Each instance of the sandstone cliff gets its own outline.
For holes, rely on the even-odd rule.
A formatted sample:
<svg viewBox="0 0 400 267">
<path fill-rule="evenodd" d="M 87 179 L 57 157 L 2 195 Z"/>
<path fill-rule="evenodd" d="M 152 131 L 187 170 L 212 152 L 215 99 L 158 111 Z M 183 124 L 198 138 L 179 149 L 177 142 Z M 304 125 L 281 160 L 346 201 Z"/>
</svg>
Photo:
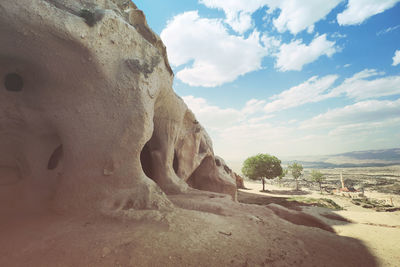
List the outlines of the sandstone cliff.
<svg viewBox="0 0 400 267">
<path fill-rule="evenodd" d="M 22 83 L 21 88 L 13 88 L 9 85 L 1 91 L 1 110 L 0 124 L 3 130 L 1 134 L 0 182 L 11 184 L 7 189 L 10 200 L 4 196 L 2 203 L 14 202 L 2 208 L 20 209 L 29 205 L 39 207 L 57 205 L 57 208 L 79 210 L 86 208 L 90 210 L 117 208 L 123 208 L 127 205 L 137 208 L 151 208 L 171 205 L 164 194 L 181 193 L 187 190 L 187 182 L 195 188 L 230 194 L 234 199 L 236 192 L 235 181 L 220 173 L 215 163 L 211 141 L 204 130 L 181 99 L 174 94 L 172 87 L 173 74 L 168 62 L 165 48 L 158 36 L 148 28 L 143 14 L 131 1 L 23 1 L 2 3 L 1 28 L 2 73 L 5 84 L 14 78 Z M 21 195 L 21 199 L 14 199 L 16 195 Z"/>
</svg>

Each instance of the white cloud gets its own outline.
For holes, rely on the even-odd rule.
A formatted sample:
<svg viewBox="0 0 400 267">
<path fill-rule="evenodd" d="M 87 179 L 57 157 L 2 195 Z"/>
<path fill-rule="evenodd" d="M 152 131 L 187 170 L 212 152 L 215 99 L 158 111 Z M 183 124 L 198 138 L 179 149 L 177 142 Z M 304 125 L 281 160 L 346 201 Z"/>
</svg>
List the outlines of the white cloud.
<svg viewBox="0 0 400 267">
<path fill-rule="evenodd" d="M 347 68 L 351 66 L 351 64 L 346 64 L 342 67 Z"/>
<path fill-rule="evenodd" d="M 273 116 L 263 114 L 264 108 L 266 101 L 262 100 L 254 99 L 247 101 L 242 109 L 225 108 L 221 108 L 217 106 L 210 104 L 206 99 L 189 95 L 182 97 L 184 101 L 188 106 L 196 115 L 196 116 L 200 122 L 204 122 L 208 129 L 213 130 L 221 128 L 225 128 L 229 126 L 232 126 L 246 119 L 257 121 L 261 121 Z M 260 112 L 262 113 L 260 116 Z"/>
<path fill-rule="evenodd" d="M 307 33 L 311 34 L 312 33 L 314 32 L 315 26 L 313 25 L 309 26 L 307 29 Z"/>
<path fill-rule="evenodd" d="M 302 105 L 307 103 L 314 102 L 318 102 L 322 100 L 325 96 L 323 95 L 333 84 L 337 79 L 339 77 L 335 75 L 331 75 L 320 78 L 319 79 L 316 75 L 305 82 L 299 85 L 293 87 L 288 90 L 284 91 L 278 95 L 271 97 L 272 102 L 268 103 L 265 107 L 265 112 L 274 112 Z"/>
<path fill-rule="evenodd" d="M 378 36 L 389 33 L 396 30 L 400 28 L 400 25 L 395 25 L 397 26 L 390 27 L 385 29 L 378 32 L 377 31 L 377 36 Z"/>
<path fill-rule="evenodd" d="M 337 52 L 337 48 L 335 46 L 335 42 L 326 40 L 326 34 L 322 35 L 317 37 L 308 45 L 303 44 L 301 40 L 296 40 L 288 44 L 282 44 L 279 53 L 277 54 L 277 58 L 276 67 L 281 71 L 296 70 L 298 71 L 302 70 L 303 66 L 316 60 L 323 55 L 330 57 Z"/>
<path fill-rule="evenodd" d="M 289 31 L 293 34 L 296 34 L 306 29 L 310 33 L 314 31 L 314 24 L 320 20 L 324 19 L 330 12 L 334 8 L 344 0 L 331 0 L 327 1 L 315 0 L 310 0 L 306 1 L 300 0 L 251 0 L 247 1 L 231 0 L 200 0 L 201 3 L 210 8 L 215 8 L 223 10 L 225 12 L 226 16 L 225 22 L 231 26 L 236 31 L 243 34 L 253 26 L 252 15 L 255 11 L 263 7 L 269 7 L 267 16 L 273 14 L 273 11 L 279 9 L 280 13 L 278 17 L 273 19 L 273 23 L 279 32 Z"/>
<path fill-rule="evenodd" d="M 289 154 L 298 152 L 297 148 L 299 143 L 296 144 L 296 136 L 298 133 L 295 128 L 268 122 L 253 122 L 248 120 L 228 128 L 220 129 L 217 133 L 213 135 L 214 145 L 215 152 L 223 157 L 231 167 L 240 172 L 241 163 L 248 157 L 260 153 L 266 153 L 274 155 L 278 157 L 283 154 Z"/>
<path fill-rule="evenodd" d="M 266 102 L 263 100 L 252 99 L 247 102 L 246 102 L 245 106 L 242 110 L 243 113 L 246 114 L 253 114 L 263 110 L 263 106 L 264 107 Z"/>
<path fill-rule="evenodd" d="M 383 12 L 388 9 L 392 8 L 396 3 L 400 2 L 400 0 L 349 0 L 346 9 L 341 13 L 337 15 L 337 20 L 340 25 L 356 25 L 362 23 L 370 17 Z"/>
<path fill-rule="evenodd" d="M 266 35 L 264 34 L 261 38 L 261 40 L 265 48 L 268 52 L 268 54 L 274 54 L 278 53 L 281 45 L 281 40 L 275 37 Z"/>
<path fill-rule="evenodd" d="M 348 36 L 345 34 L 343 34 L 339 32 L 333 32 L 335 33 L 331 34 L 331 38 L 342 39 L 340 38 L 345 38 Z"/>
<path fill-rule="evenodd" d="M 326 99 L 345 95 L 349 98 L 360 100 L 370 99 L 395 95 L 400 95 L 400 76 L 375 77 L 384 75 L 385 73 L 377 71 L 373 69 L 366 69 L 355 74 L 351 77 L 346 79 L 337 87 L 332 87 L 338 77 L 337 75 L 329 75 L 319 78 L 315 76 L 300 84 L 271 97 L 272 101 L 266 104 L 264 109 L 267 113 L 271 113 L 299 106 L 309 103 L 315 103 Z"/>
<path fill-rule="evenodd" d="M 329 136 L 346 136 L 347 138 L 352 137 L 360 138 L 362 134 L 368 136 L 372 133 L 381 133 L 387 130 L 388 127 L 399 126 L 400 118 L 390 118 L 383 121 L 366 122 L 349 124 L 341 125 L 334 127 L 329 131 Z M 372 137 L 369 141 L 370 142 L 376 141 Z M 381 136 L 385 136 L 383 133 Z"/>
<path fill-rule="evenodd" d="M 393 57 L 393 61 L 392 66 L 396 66 L 400 64 L 400 50 L 396 50 L 395 53 L 395 55 Z"/>
<path fill-rule="evenodd" d="M 368 79 L 370 78 L 378 76 L 385 74 L 372 69 L 367 69 L 355 74 L 351 78 L 347 78 L 342 84 L 332 90 L 333 91 L 328 94 L 332 97 L 338 96 L 345 93 L 347 97 L 352 98 L 359 100 L 368 99 L 400 94 L 400 76 L 388 76 L 380 78 L 372 79 Z"/>
<path fill-rule="evenodd" d="M 203 4 L 209 8 L 214 8 L 221 9 L 225 12 L 226 18 L 225 22 L 230 25 L 232 29 L 242 34 L 251 28 L 253 24 L 251 15 L 257 10 L 262 7 L 266 5 L 270 0 L 253 0 L 249 1 L 227 0 L 200 0 L 199 2 Z"/>
<path fill-rule="evenodd" d="M 361 79 L 364 79 L 373 77 L 377 76 L 381 76 L 385 74 L 384 72 L 378 72 L 377 70 L 373 69 L 364 69 L 364 70 L 355 74 L 350 78 L 346 79 L 346 82 L 352 82 L 357 81 Z"/>
<path fill-rule="evenodd" d="M 183 96 L 183 100 L 194 113 L 199 121 L 207 128 L 205 129 L 211 130 L 233 126 L 244 118 L 244 114 L 239 110 L 234 109 L 230 108 L 224 109 L 214 105 L 210 105 L 204 98 L 197 98 L 193 96 Z"/>
<path fill-rule="evenodd" d="M 262 59 L 267 53 L 266 49 L 261 46 L 259 33 L 255 31 L 246 39 L 240 36 L 230 35 L 220 19 L 214 19 L 200 18 L 197 11 L 193 11 L 183 13 L 174 17 L 162 32 L 161 37 L 167 48 L 170 61 L 173 66 L 179 66 L 193 62 L 191 66 L 186 66 L 181 70 L 177 72 L 177 78 L 186 83 L 192 86 L 214 87 L 224 83 L 234 81 L 236 78 L 249 72 L 261 69 L 261 63 Z"/>
<path fill-rule="evenodd" d="M 327 1 L 315 0 L 310 0 L 306 1 L 302 0 L 285 0 L 275 1 L 271 0 L 269 3 L 270 8 L 269 13 L 272 13 L 273 10 L 279 8 L 281 11 L 278 18 L 273 20 L 274 25 L 280 33 L 289 30 L 292 34 L 296 34 L 306 29 L 310 32 L 312 32 L 314 28 L 314 24 L 320 20 L 324 19 L 330 12 L 334 8 L 343 0 L 331 0 Z"/>
<path fill-rule="evenodd" d="M 267 153 L 281 157 L 287 155 L 304 155 L 336 153 L 347 151 L 365 149 L 366 145 L 370 149 L 396 146 L 400 140 L 396 135 L 400 130 L 400 100 L 395 101 L 369 101 L 361 102 L 321 114 L 312 119 L 300 122 L 294 120 L 289 123 L 283 122 L 275 122 L 271 120 L 263 122 L 250 119 L 251 117 L 234 124 L 229 127 L 220 126 L 211 133 L 214 144 L 215 152 L 223 157 L 236 171 L 240 171 L 241 163 L 249 156 L 259 153 Z M 200 121 L 203 125 L 207 123 Z"/>
<path fill-rule="evenodd" d="M 325 127 L 334 128 L 340 126 L 352 124 L 362 123 L 381 122 L 388 119 L 398 118 L 400 115 L 400 99 L 393 101 L 386 101 L 372 100 L 359 102 L 354 104 L 328 111 L 302 123 L 300 128 L 327 128 Z"/>
<path fill-rule="evenodd" d="M 400 140 L 397 134 L 400 130 L 400 99 L 393 101 L 379 101 L 375 100 L 362 102 L 332 110 L 305 121 L 297 121 L 293 118 L 287 122 L 270 119 L 271 115 L 260 115 L 259 108 L 265 103 L 261 100 L 253 99 L 247 102 L 242 109 L 224 108 L 209 104 L 205 99 L 189 96 L 185 96 L 184 100 L 193 111 L 200 122 L 207 130 L 214 142 L 214 150 L 216 154 L 222 156 L 234 170 L 240 172 L 241 165 L 246 157 L 259 153 L 269 153 L 280 157 L 286 155 L 322 154 L 331 153 L 336 153 L 353 150 L 360 150 L 368 144 L 368 149 L 396 146 Z M 252 105 L 258 108 L 251 109 Z"/>
</svg>

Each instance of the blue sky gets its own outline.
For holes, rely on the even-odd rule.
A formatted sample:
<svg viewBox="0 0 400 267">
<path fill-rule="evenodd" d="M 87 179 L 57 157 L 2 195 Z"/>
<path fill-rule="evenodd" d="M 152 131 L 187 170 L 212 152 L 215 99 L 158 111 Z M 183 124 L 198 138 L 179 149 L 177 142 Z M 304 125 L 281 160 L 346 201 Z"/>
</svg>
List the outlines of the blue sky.
<svg viewBox="0 0 400 267">
<path fill-rule="evenodd" d="M 268 153 L 283 158 L 296 155 L 315 155 L 338 153 L 351 151 L 400 147 L 400 0 L 193 0 L 135 0 L 135 4 L 145 12 L 149 26 L 163 39 L 167 48 L 168 56 L 175 73 L 174 89 L 185 101 L 213 139 L 215 153 L 221 156 L 237 170 L 246 157 L 259 153 Z"/>
</svg>

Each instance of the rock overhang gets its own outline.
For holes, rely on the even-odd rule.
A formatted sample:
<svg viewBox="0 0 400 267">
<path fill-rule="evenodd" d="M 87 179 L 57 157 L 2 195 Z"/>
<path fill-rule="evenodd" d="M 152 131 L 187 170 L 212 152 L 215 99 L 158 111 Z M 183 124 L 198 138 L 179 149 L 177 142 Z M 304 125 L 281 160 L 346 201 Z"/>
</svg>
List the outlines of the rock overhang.
<svg viewBox="0 0 400 267">
<path fill-rule="evenodd" d="M 81 7 L 76 1 L 46 0 L 6 2 L 1 4 L 0 33 L 5 41 L 0 44 L 0 74 L 3 79 L 0 95 L 1 154 L 0 159 L 2 186 L 0 190 L 8 192 L 2 196 L 13 200 L 16 206 L 1 209 L 14 209 L 28 201 L 37 208 L 50 206 L 65 210 L 76 209 L 102 210 L 104 206 L 118 210 L 131 205 L 134 209 L 162 207 L 153 203 L 158 201 L 169 207 L 167 197 L 155 189 L 158 185 L 168 194 L 185 192 L 187 188 L 186 180 L 201 164 L 206 157 L 214 157 L 209 137 L 183 102 L 172 90 L 173 74 L 168 62 L 165 47 L 160 39 L 148 27 L 143 13 L 133 4 L 127 4 L 122 1 L 86 1 Z M 152 175 L 145 175 L 140 156 L 147 143 L 151 160 Z M 221 184 L 207 187 L 208 190 L 228 193 L 235 197 L 236 189 L 235 182 L 223 182 L 230 190 L 221 189 Z M 211 172 L 216 178 L 217 168 L 214 162 Z M 26 196 L 17 200 L 12 198 L 15 194 Z M 156 193 L 155 197 L 145 196 Z M 110 203 L 101 199 L 111 199 Z"/>
</svg>

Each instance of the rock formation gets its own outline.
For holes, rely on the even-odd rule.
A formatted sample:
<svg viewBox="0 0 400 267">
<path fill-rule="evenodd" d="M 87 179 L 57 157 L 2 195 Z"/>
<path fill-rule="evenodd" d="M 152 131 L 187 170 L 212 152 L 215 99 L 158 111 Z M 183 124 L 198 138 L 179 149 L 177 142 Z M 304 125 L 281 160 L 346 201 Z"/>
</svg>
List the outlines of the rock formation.
<svg viewBox="0 0 400 267">
<path fill-rule="evenodd" d="M 5 185 L 2 203 L 14 203 L 0 208 L 15 210 L 28 206 L 43 207 L 57 203 L 57 208 L 78 210 L 163 208 L 171 205 L 163 192 L 168 194 L 186 192 L 187 181 L 195 188 L 227 193 L 234 198 L 236 193 L 235 181 L 220 173 L 215 163 L 210 139 L 185 104 L 172 90 L 173 74 L 168 62 L 165 47 L 157 35 L 150 30 L 142 13 L 131 1 L 82 1 L 42 0 L 38 1 L 7 1 L 1 4 L 0 32 L 3 40 L 0 45 L 2 83 L 0 120 L 1 134 L 0 183 Z M 15 200 L 16 195 L 23 196 Z"/>
<path fill-rule="evenodd" d="M 0 237 L 0 266 L 202 266 L 229 265 L 233 266 L 274 264 L 279 265 L 317 265 L 322 262 L 327 266 L 349 265 L 374 266 L 374 260 L 357 240 L 343 239 L 323 230 L 294 225 L 281 219 L 268 208 L 234 203 L 237 177 L 220 158 L 214 156 L 210 139 L 193 114 L 172 90 L 173 73 L 169 65 L 165 48 L 159 37 L 147 26 L 143 12 L 128 0 L 19 0 L 15 1 L 0 1 L 0 74 L 2 81 L 0 88 Z M 322 245 L 317 240 L 329 243 L 317 254 Z M 332 256 L 335 260 L 332 265 L 327 263 Z M 219 192 L 215 193 L 200 191 L 196 189 Z M 360 260 L 353 255 L 364 255 Z M 289 213 L 285 217 L 296 216 Z"/>
</svg>

